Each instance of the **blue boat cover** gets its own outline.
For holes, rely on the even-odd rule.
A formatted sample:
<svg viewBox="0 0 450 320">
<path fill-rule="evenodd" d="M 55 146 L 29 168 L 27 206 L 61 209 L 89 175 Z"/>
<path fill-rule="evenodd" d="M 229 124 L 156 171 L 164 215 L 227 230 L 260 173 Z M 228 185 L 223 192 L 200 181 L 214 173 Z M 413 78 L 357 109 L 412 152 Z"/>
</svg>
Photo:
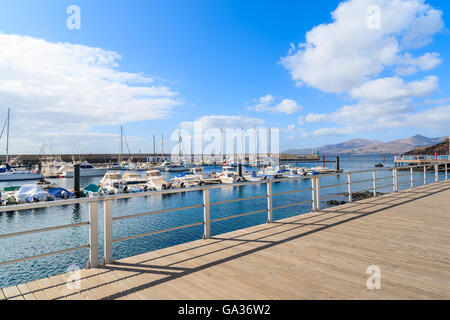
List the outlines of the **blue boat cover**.
<svg viewBox="0 0 450 320">
<path fill-rule="evenodd" d="M 68 196 L 73 196 L 73 193 L 72 193 L 65 189 L 61 188 L 51 188 L 49 189 L 48 190 L 48 194 L 55 197 L 64 197 L 63 194 L 64 191 L 67 195 Z"/>
</svg>

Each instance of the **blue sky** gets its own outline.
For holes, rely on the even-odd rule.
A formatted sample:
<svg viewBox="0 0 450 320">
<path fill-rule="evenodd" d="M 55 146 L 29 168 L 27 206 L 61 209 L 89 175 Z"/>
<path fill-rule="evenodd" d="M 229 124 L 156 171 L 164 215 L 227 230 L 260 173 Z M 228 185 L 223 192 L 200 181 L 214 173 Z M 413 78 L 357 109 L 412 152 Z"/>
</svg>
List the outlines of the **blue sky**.
<svg viewBox="0 0 450 320">
<path fill-rule="evenodd" d="M 38 153 L 43 141 L 52 141 L 53 148 L 60 152 L 72 152 L 80 148 L 83 152 L 116 152 L 120 124 L 124 125 L 132 152 L 152 150 L 151 143 L 152 135 L 164 133 L 167 137 L 183 123 L 202 119 L 212 126 L 222 122 L 217 116 L 235 117 L 236 125 L 249 124 L 256 118 L 262 126 L 280 128 L 280 149 L 312 147 L 357 138 L 378 139 L 384 141 L 406 137 L 419 133 L 431 136 L 448 136 L 447 116 L 450 103 L 448 74 L 450 70 L 448 20 L 449 2 L 443 0 L 417 1 L 418 11 L 430 16 L 430 10 L 439 10 L 444 14 L 425 24 L 427 44 L 404 45 L 399 51 L 395 63 L 383 61 L 383 67 L 367 65 L 375 71 L 349 79 L 340 79 L 346 72 L 339 71 L 329 76 L 325 74 L 318 78 L 324 67 L 318 60 L 321 54 L 313 49 L 308 54 L 297 44 L 305 42 L 307 32 L 320 25 L 336 22 L 331 15 L 341 1 L 237 1 L 232 0 L 154 1 L 49 0 L 35 1 L 0 1 L 0 31 L 5 35 L 27 36 L 27 40 L 14 41 L 9 39 L 0 45 L 20 46 L 23 41 L 28 54 L 21 52 L 17 64 L 26 59 L 41 61 L 39 45 L 29 39 L 44 39 L 46 45 L 64 42 L 70 44 L 68 52 L 49 48 L 53 65 L 58 65 L 62 53 L 67 60 L 58 70 L 66 67 L 72 52 L 76 52 L 75 44 L 119 54 L 117 65 L 106 67 L 119 72 L 138 74 L 147 79 L 144 84 L 126 83 L 130 87 L 153 86 L 164 100 L 152 101 L 157 109 L 147 109 L 139 117 L 141 101 L 128 105 L 129 99 L 109 113 L 106 105 L 115 98 L 107 93 L 87 99 L 90 107 L 85 110 L 71 102 L 85 99 L 81 86 L 75 96 L 65 101 L 56 90 L 67 90 L 70 97 L 73 87 L 85 85 L 86 95 L 93 95 L 100 90 L 89 83 L 90 78 L 79 77 L 58 86 L 54 79 L 37 93 L 29 94 L 26 88 L 36 80 L 21 85 L 22 91 L 1 90 L 0 95 L 0 109 L 12 108 L 12 150 L 17 152 Z M 362 53 L 354 59 L 363 58 L 367 48 L 372 52 L 386 46 L 377 37 L 365 48 L 351 43 L 351 20 L 353 7 L 344 9 L 338 23 L 350 39 L 332 44 L 337 57 L 330 57 L 330 70 L 343 63 L 340 47 L 355 45 Z M 66 26 L 68 5 L 77 5 L 81 11 L 81 30 L 69 30 Z M 1 81 L 9 80 L 20 72 L 11 67 L 7 57 L 0 57 L 0 71 L 8 68 Z M 401 42 L 406 38 L 404 30 L 417 24 L 405 13 L 403 31 L 387 31 Z M 373 90 L 382 95 L 386 88 L 396 88 L 390 101 L 373 99 Z M 328 31 L 318 35 L 321 47 L 328 43 L 327 37 L 334 38 L 342 34 Z M 82 116 L 103 102 L 96 117 L 84 122 Z M 37 75 L 49 69 L 28 61 Z M 373 4 L 380 4 L 382 17 L 386 16 L 383 0 L 373 0 Z M 348 80 L 353 83 L 341 88 L 338 84 Z M 363 2 L 366 7 L 372 3 L 368 0 L 351 0 Z M 102 114 L 110 116 L 107 121 L 100 121 Z M 37 123 L 24 130 L 35 118 Z M 53 75 L 49 74 L 43 77 L 43 83 Z M 443 114 L 438 120 L 431 114 Z M 28 114 L 35 114 L 30 119 L 24 120 Z M 436 26 L 441 18 L 444 26 Z M 71 133 L 64 136 L 64 127 Z M 358 112 L 367 119 L 358 118 Z M 348 117 L 342 123 L 339 117 Z M 420 31 L 407 29 L 413 34 Z M 68 69 L 68 75 L 76 72 Z M 103 74 L 91 76 L 103 78 Z"/>
</svg>

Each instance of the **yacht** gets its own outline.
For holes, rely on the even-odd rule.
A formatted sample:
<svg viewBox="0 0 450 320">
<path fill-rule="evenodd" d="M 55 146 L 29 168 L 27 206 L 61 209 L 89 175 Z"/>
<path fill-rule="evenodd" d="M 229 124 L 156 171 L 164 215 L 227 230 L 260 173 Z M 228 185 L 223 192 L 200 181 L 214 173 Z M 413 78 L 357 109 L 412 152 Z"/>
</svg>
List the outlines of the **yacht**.
<svg viewBox="0 0 450 320">
<path fill-rule="evenodd" d="M 239 177 L 236 172 L 235 168 L 230 166 L 223 166 L 222 169 L 222 173 L 219 174 L 218 177 L 220 179 L 221 183 L 227 184 L 231 184 L 235 183 L 240 182 L 244 179 L 240 177 Z"/>
<path fill-rule="evenodd" d="M 87 162 L 84 162 L 80 164 L 80 177 L 96 177 L 103 176 L 107 173 L 108 169 L 106 168 L 97 168 Z M 67 164 L 60 168 L 59 173 L 60 178 L 61 177 L 69 178 L 73 177 L 74 173 L 74 165 L 72 164 Z"/>
<path fill-rule="evenodd" d="M 110 194 L 114 194 L 123 193 L 127 191 L 126 183 L 124 179 L 122 177 L 121 173 L 117 171 L 108 171 L 100 181 L 99 183 L 100 187 L 104 189 L 106 192 Z"/>
<path fill-rule="evenodd" d="M 162 176 L 161 175 L 159 170 L 148 170 L 146 173 L 145 177 L 148 181 L 146 185 L 151 190 L 155 190 L 159 191 L 170 188 L 171 184 L 171 183 L 166 181 L 164 177 Z"/>
<path fill-rule="evenodd" d="M 276 167 L 270 166 L 266 167 L 262 167 L 258 174 L 259 177 L 264 177 L 267 179 L 276 179 L 283 178 L 283 176 L 280 170 L 279 171 Z"/>
<path fill-rule="evenodd" d="M 41 172 L 34 170 L 18 170 L 11 168 L 7 163 L 7 165 L 0 167 L 0 181 L 14 181 L 35 180 L 39 180 L 43 178 L 43 176 Z"/>
<path fill-rule="evenodd" d="M 138 184 L 146 183 L 147 181 L 148 180 L 144 177 L 143 177 L 137 173 L 133 172 L 126 172 L 123 176 L 123 178 L 125 181 L 127 185 Z"/>
</svg>

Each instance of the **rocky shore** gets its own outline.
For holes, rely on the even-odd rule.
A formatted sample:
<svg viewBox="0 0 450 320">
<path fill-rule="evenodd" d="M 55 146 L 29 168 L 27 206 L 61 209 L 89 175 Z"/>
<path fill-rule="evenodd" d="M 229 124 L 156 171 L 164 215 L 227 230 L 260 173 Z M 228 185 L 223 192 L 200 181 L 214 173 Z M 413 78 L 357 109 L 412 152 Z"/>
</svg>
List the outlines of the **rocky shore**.
<svg viewBox="0 0 450 320">
<path fill-rule="evenodd" d="M 366 192 L 358 192 L 352 193 L 352 200 L 354 201 L 358 201 L 368 199 L 374 197 L 374 193 L 369 191 L 364 191 Z M 339 205 L 342 205 L 347 203 L 347 201 L 331 200 L 326 203 L 329 205 L 335 206 Z M 385 195 L 384 194 L 384 193 L 377 192 L 377 196 Z M 350 195 L 347 193 L 343 195 L 347 197 Z"/>
</svg>

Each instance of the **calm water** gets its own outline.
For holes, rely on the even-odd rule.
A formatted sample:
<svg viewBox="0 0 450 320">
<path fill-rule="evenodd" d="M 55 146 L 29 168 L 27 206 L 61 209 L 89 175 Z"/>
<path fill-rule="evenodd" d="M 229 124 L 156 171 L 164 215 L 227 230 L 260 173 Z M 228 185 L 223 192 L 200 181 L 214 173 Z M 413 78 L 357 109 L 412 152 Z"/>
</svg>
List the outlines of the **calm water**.
<svg viewBox="0 0 450 320">
<path fill-rule="evenodd" d="M 75 228 L 0 240 L 0 262 L 88 244 L 88 226 Z M 0 287 L 6 287 L 66 272 L 70 268 L 84 268 L 88 260 L 88 249 L 0 267 Z M 88 221 L 88 212 L 86 204 L 5 213 L 0 213 L 0 234 L 4 234 L 61 225 Z M 203 221 L 203 208 L 187 210 L 113 222 L 113 238 L 125 237 Z M 119 259 L 191 241 L 201 239 L 203 232 L 203 225 L 127 241 L 113 244 L 114 259 Z M 202 203 L 202 192 L 188 192 L 178 194 L 143 197 L 113 201 L 113 216 L 120 216 L 178 207 L 190 206 Z M 266 208 L 266 198 L 213 206 L 211 208 L 211 219 L 219 218 L 252 211 L 262 210 Z M 266 213 L 261 213 L 214 223 L 211 226 L 212 236 L 267 222 Z M 251 186 L 217 189 L 211 190 L 211 202 L 262 195 L 266 192 L 266 185 Z M 343 156 L 341 160 L 341 169 L 352 171 L 371 169 L 382 160 L 381 156 Z M 274 207 L 295 203 L 311 199 L 311 191 L 273 197 Z M 312 205 L 308 203 L 294 207 L 273 211 L 275 220 L 310 212 Z M 311 187 L 311 179 L 297 181 L 276 183 L 272 186 L 274 193 Z M 103 206 L 99 203 L 99 256 L 103 256 Z M 322 186 L 347 182 L 347 176 L 337 177 L 324 177 L 320 180 Z M 347 192 L 347 186 L 322 189 L 321 198 L 334 194 Z M 354 185 L 354 192 L 366 190 L 372 187 L 371 181 Z M 61 187 L 72 188 L 72 179 L 56 179 L 55 182 Z M 379 186 L 391 184 L 379 192 L 392 192 L 392 179 L 378 181 Z M 399 178 L 400 190 L 408 189 L 410 178 L 407 176 Z M 101 178 L 82 178 L 81 182 L 82 186 L 98 182 Z M 415 176 L 416 186 L 423 185 L 423 173 L 417 172 Z M 371 174 L 354 174 L 353 181 L 371 178 Z M 386 156 L 385 167 L 393 167 L 393 156 Z M 434 181 L 434 173 L 430 172 L 427 178 L 429 182 Z M 380 173 L 378 177 L 391 177 L 390 172 Z M 315 167 L 321 164 L 313 163 L 299 166 Z M 16 183 L 2 183 L 0 187 L 8 185 L 19 185 Z M 167 180 L 176 174 L 165 173 Z M 327 207 L 326 200 L 321 203 L 323 208 Z M 206 171 L 221 169 L 209 167 Z"/>
</svg>

